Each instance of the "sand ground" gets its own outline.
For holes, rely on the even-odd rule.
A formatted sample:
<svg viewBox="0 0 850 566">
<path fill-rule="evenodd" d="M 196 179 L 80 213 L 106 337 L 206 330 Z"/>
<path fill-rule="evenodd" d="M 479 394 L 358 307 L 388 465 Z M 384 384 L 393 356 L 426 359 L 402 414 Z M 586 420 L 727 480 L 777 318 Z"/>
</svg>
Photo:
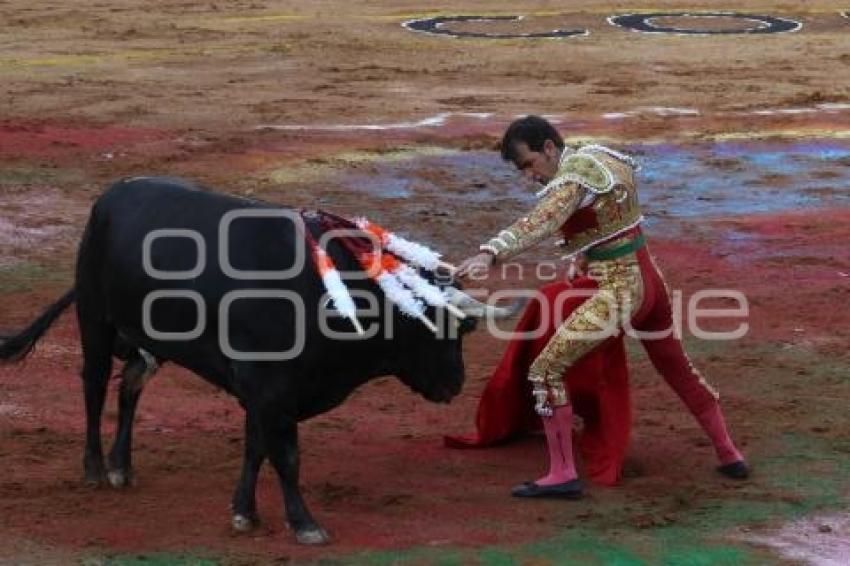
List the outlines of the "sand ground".
<svg viewBox="0 0 850 566">
<path fill-rule="evenodd" d="M 0 328 L 23 325 L 71 283 L 75 247 L 92 201 L 109 182 L 126 175 L 168 174 L 189 177 L 226 191 L 286 204 L 368 215 L 459 258 L 532 204 L 531 193 L 492 152 L 502 128 L 517 114 L 550 114 L 571 141 L 596 140 L 631 151 L 644 161 L 645 202 L 653 251 L 674 287 L 688 297 L 699 289 L 732 287 L 744 291 L 752 307 L 747 337 L 730 343 L 686 340 L 694 358 L 722 392 L 729 422 L 757 472 L 749 483 L 730 483 L 713 476 L 711 449 L 637 348 L 631 349 L 636 432 L 623 486 L 591 489 L 584 502 L 521 504 L 506 496 L 509 486 L 542 470 L 544 449 L 538 437 L 487 451 L 457 452 L 442 448 L 442 434 L 469 431 L 478 397 L 503 345 L 481 331 L 466 342 L 468 382 L 461 397 L 449 407 L 428 405 L 391 379 L 368 385 L 338 410 L 303 425 L 303 483 L 314 512 L 333 534 L 335 545 L 320 550 L 296 547 L 283 525 L 276 483 L 267 469 L 259 486 L 264 526 L 248 537 L 230 534 L 228 505 L 241 454 L 241 414 L 236 403 L 176 367 L 160 372 L 139 406 L 135 462 L 139 485 L 127 491 L 90 490 L 80 482 L 83 426 L 75 318 L 66 314 L 25 364 L 0 368 L 0 560 L 15 563 L 221 561 L 234 564 L 276 560 L 450 563 L 762 563 L 782 560 L 778 550 L 748 541 L 789 520 L 847 509 L 850 460 L 848 369 L 850 196 L 846 184 L 850 153 L 849 21 L 842 2 L 770 3 L 600 2 L 444 3 L 319 1 L 310 3 L 259 1 L 53 2 L 0 1 Z M 774 35 L 680 36 L 632 33 L 606 23 L 612 13 L 732 10 L 785 17 L 804 24 L 798 32 Z M 527 16 L 519 23 L 462 23 L 452 29 L 503 33 L 585 28 L 589 35 L 566 39 L 455 39 L 405 31 L 402 21 L 451 14 Z M 717 19 L 704 25 L 735 28 L 741 22 Z M 516 286 L 516 280 L 492 280 L 490 289 Z M 688 27 L 704 23 L 674 18 L 667 21 Z M 112 398 L 106 426 L 115 427 Z"/>
</svg>

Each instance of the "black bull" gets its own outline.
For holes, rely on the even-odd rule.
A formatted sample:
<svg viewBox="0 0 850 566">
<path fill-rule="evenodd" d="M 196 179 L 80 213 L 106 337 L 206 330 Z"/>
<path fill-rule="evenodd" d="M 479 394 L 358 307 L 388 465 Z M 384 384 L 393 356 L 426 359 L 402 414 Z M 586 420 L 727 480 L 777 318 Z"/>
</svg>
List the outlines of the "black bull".
<svg viewBox="0 0 850 566">
<path fill-rule="evenodd" d="M 387 305 L 376 285 L 365 277 L 347 282 L 353 296 L 366 291 L 377 297 L 366 337 L 351 341 L 328 335 L 318 320 L 328 310 L 324 287 L 305 246 L 304 235 L 291 213 L 288 217 L 241 218 L 231 221 L 226 241 L 220 241 L 222 219 L 234 211 L 248 211 L 249 216 L 290 210 L 259 202 L 209 192 L 184 181 L 161 178 L 135 178 L 116 183 L 95 202 L 78 253 L 75 287 L 48 309 L 29 328 L 0 342 L 0 359 L 22 359 L 63 310 L 76 300 L 84 361 L 82 370 L 87 424 L 84 466 L 86 480 L 96 484 L 107 478 L 116 487 L 131 482 L 131 441 L 133 416 L 143 385 L 160 363 L 170 360 L 234 395 L 245 410 L 245 438 L 243 468 L 232 501 L 234 528 L 248 529 L 257 521 L 255 487 L 260 467 L 267 456 L 280 478 L 288 521 L 300 543 L 325 543 L 327 536 L 308 511 L 299 489 L 298 422 L 336 407 L 358 386 L 378 376 L 393 375 L 432 402 L 447 402 L 460 392 L 464 378 L 461 337 L 469 322 L 460 323 L 442 310 L 428 309 L 428 317 L 441 322 L 439 335 Z M 101 417 L 114 355 L 125 360 L 119 397 L 119 427 L 106 467 L 101 446 Z M 341 272 L 364 274 L 357 260 L 335 240 L 328 241 L 328 252 Z M 222 265 L 229 265 L 243 277 L 246 271 L 277 271 L 292 267 L 298 249 L 304 251 L 305 263 L 296 273 L 276 278 L 237 278 Z M 243 353 L 285 352 L 300 342 L 304 347 L 291 359 L 259 359 Z M 324 326 L 353 336 L 352 326 L 344 318 L 329 316 Z M 197 236 L 176 235 L 145 241 L 156 230 L 190 230 Z M 247 290 L 267 298 L 238 297 Z M 305 226 L 316 239 L 320 236 L 309 223 Z M 222 339 L 227 341 L 230 356 L 223 351 Z M 166 293 L 150 303 L 153 294 Z"/>
</svg>

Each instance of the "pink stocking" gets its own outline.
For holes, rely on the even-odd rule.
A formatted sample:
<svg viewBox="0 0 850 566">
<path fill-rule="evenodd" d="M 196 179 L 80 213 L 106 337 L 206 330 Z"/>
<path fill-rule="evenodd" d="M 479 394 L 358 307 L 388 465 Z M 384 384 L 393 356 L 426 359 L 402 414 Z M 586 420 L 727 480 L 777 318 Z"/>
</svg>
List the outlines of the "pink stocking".
<svg viewBox="0 0 850 566">
<path fill-rule="evenodd" d="M 721 465 L 726 465 L 735 462 L 744 460 L 743 455 L 738 451 L 730 437 L 719 405 L 716 401 L 712 406 L 695 416 L 702 427 L 711 439 Z"/>
<path fill-rule="evenodd" d="M 573 411 L 570 405 L 554 407 L 554 413 L 552 417 L 543 417 L 543 421 L 550 461 L 549 473 L 535 482 L 538 486 L 545 486 L 561 484 L 577 478 L 572 447 L 572 431 Z"/>
<path fill-rule="evenodd" d="M 654 366 L 689 409 L 711 440 L 719 459 L 722 465 L 744 460 L 743 456 L 735 447 L 728 432 L 716 395 L 702 380 L 701 376 L 693 367 L 683 349 L 681 342 L 672 336 L 657 340 L 643 340 L 643 344 Z"/>
</svg>

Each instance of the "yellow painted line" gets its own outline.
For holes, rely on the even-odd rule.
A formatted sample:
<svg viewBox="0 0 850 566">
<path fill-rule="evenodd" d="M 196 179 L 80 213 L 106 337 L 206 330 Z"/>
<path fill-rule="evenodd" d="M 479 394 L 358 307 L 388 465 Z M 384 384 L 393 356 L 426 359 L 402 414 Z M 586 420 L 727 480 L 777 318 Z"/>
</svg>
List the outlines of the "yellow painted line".
<svg viewBox="0 0 850 566">
<path fill-rule="evenodd" d="M 37 58 L 16 58 L 10 57 L 0 58 L 0 66 L 12 67 L 16 66 L 23 67 L 42 67 L 76 65 L 93 65 L 106 62 L 112 60 L 124 60 L 128 61 L 137 60 L 154 60 L 160 58 L 167 57 L 167 54 L 161 53 L 138 51 L 140 52 L 129 52 L 93 55 L 79 55 L 75 54 L 61 55 Z"/>
<path fill-rule="evenodd" d="M 468 11 L 440 12 L 419 13 L 390 15 L 382 15 L 366 16 L 361 19 L 376 21 L 401 22 L 416 20 L 443 17 L 474 16 L 482 18 L 515 16 L 528 16 L 533 14 L 515 11 L 499 12 L 484 12 L 476 10 Z"/>
<path fill-rule="evenodd" d="M 116 61 L 145 61 L 205 56 L 209 54 L 220 53 L 234 53 L 252 51 L 259 48 L 255 46 L 241 46 L 219 46 L 207 47 L 193 51 L 151 50 L 133 50 L 90 55 L 74 54 L 32 58 L 22 58 L 8 57 L 0 58 L 0 67 L 44 67 L 80 65 L 85 66 L 94 65 Z"/>
<path fill-rule="evenodd" d="M 252 23 L 257 22 L 261 23 L 266 22 L 295 21 L 310 19 L 314 19 L 308 16 L 293 14 L 280 14 L 276 15 L 247 16 L 241 17 L 232 17 L 209 19 L 206 21 L 213 23 Z"/>
<path fill-rule="evenodd" d="M 432 12 L 386 15 L 366 16 L 366 19 L 382 21 L 403 21 L 442 17 L 468 16 L 472 15 L 483 18 L 493 17 L 518 16 L 570 16 L 581 15 L 582 12 L 548 11 L 524 11 L 520 10 L 493 12 L 484 12 L 472 9 L 468 11 L 440 12 Z"/>
<path fill-rule="evenodd" d="M 632 13 L 637 14 L 662 13 L 719 13 L 742 14 L 764 15 L 781 14 L 791 15 L 798 14 L 808 14 L 812 13 L 821 14 L 839 13 L 840 9 L 814 8 L 809 8 L 802 5 L 798 8 L 776 8 L 770 7 L 760 8 L 726 9 L 709 6 L 698 8 L 680 8 L 676 7 L 666 8 L 650 8 L 602 9 L 596 8 L 585 10 L 579 10 L 573 13 L 589 13 L 615 15 Z"/>
<path fill-rule="evenodd" d="M 647 145 L 657 145 L 670 143 L 707 142 L 719 142 L 767 140 L 830 139 L 850 139 L 850 130 L 827 131 L 814 129 L 812 130 L 785 130 L 750 132 L 731 132 L 707 134 L 703 132 L 683 132 L 665 137 L 646 138 L 626 136 L 614 136 L 602 134 L 591 136 L 577 136 L 565 138 L 565 142 L 570 145 L 593 143 L 633 143 L 637 142 Z"/>
<path fill-rule="evenodd" d="M 692 137 L 717 141 L 728 141 L 757 139 L 784 138 L 792 139 L 811 138 L 850 139 L 850 130 L 837 130 L 833 131 L 818 129 L 812 129 L 810 130 L 783 130 L 752 132 L 731 132 L 705 135 L 694 132 L 690 133 Z"/>
<path fill-rule="evenodd" d="M 315 181 L 341 170 L 349 170 L 351 165 L 361 163 L 396 163 L 408 161 L 419 157 L 457 155 L 460 150 L 435 146 L 422 146 L 420 147 L 402 147 L 387 153 L 379 153 L 364 151 L 345 151 L 328 157 L 326 162 L 318 164 L 312 163 L 308 160 L 295 162 L 271 170 L 266 173 L 267 178 L 273 182 L 282 184 L 296 182 Z"/>
<path fill-rule="evenodd" d="M 523 10 L 519 8 L 508 11 L 479 11 L 472 8 L 468 10 L 442 11 L 434 11 L 414 13 L 367 16 L 365 18 L 379 21 L 408 20 L 458 16 L 463 15 L 472 15 L 484 17 L 499 16 L 529 16 L 544 17 L 561 16 L 565 17 L 587 15 L 615 16 L 625 14 L 676 13 L 711 13 L 722 12 L 761 15 L 781 14 L 785 15 L 830 14 L 840 15 L 842 10 L 838 9 L 814 8 L 800 7 L 799 9 L 773 8 L 737 10 L 719 9 L 711 6 L 698 8 L 632 8 L 624 9 L 602 8 L 578 8 L 571 10 Z"/>
</svg>

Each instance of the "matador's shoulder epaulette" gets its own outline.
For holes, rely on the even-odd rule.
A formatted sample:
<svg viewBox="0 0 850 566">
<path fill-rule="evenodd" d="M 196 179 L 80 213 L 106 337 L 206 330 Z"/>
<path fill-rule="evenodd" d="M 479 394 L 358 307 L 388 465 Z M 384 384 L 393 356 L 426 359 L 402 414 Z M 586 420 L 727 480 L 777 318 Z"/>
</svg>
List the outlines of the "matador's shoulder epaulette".
<svg viewBox="0 0 850 566">
<path fill-rule="evenodd" d="M 605 164 L 594 154 L 601 152 L 628 164 L 637 170 L 639 166 L 632 158 L 603 146 L 595 145 L 585 146 L 574 152 L 565 152 L 561 159 L 555 178 L 537 193 L 537 197 L 543 197 L 548 193 L 568 183 L 575 183 L 595 194 L 603 194 L 612 190 L 615 184 L 615 176 Z"/>
</svg>

